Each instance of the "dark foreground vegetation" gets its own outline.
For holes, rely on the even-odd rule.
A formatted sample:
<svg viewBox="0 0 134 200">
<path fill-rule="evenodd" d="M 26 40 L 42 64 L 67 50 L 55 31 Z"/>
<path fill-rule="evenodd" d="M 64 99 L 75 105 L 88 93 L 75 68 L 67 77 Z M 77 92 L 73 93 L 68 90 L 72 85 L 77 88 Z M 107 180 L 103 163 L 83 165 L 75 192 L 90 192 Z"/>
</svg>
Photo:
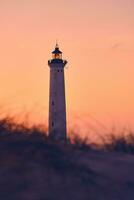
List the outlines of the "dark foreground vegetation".
<svg viewBox="0 0 134 200">
<path fill-rule="evenodd" d="M 49 140 L 49 139 L 41 127 L 28 127 L 23 124 L 18 125 L 8 118 L 0 120 L 0 200 L 121 200 L 133 200 L 134 198 L 134 138 L 132 134 L 127 137 L 120 137 L 110 136 L 107 143 L 104 144 L 103 148 L 98 150 L 92 147 L 86 140 L 84 141 L 77 137 L 72 142 L 68 140 L 68 144 L 59 143 Z"/>
</svg>

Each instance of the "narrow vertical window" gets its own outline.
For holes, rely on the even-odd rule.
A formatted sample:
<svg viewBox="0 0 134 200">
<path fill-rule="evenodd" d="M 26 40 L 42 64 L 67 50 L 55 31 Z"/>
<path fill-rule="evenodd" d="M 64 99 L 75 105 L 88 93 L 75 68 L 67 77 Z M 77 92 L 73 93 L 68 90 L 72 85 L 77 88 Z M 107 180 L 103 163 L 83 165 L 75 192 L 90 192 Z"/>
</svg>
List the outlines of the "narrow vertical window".
<svg viewBox="0 0 134 200">
<path fill-rule="evenodd" d="M 52 122 L 52 127 L 54 127 L 54 122 Z"/>
</svg>

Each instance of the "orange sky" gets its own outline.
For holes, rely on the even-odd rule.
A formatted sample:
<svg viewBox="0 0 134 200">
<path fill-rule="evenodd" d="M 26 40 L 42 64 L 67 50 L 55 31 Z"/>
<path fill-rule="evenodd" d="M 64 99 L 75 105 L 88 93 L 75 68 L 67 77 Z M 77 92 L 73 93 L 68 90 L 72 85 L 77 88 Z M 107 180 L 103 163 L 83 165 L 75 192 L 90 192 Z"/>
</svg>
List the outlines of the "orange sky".
<svg viewBox="0 0 134 200">
<path fill-rule="evenodd" d="M 0 76 L 1 88 L 0 97 L 1 113 L 21 113 L 22 117 L 28 112 L 34 119 L 47 122 L 48 112 L 48 98 L 49 76 L 49 69 L 47 65 L 47 60 L 51 58 L 51 52 L 55 45 L 55 40 L 58 38 L 61 49 L 64 53 L 64 57 L 69 61 L 68 67 L 65 71 L 66 75 L 67 115 L 69 125 L 85 127 L 96 126 L 103 126 L 104 123 L 106 127 L 113 125 L 119 126 L 119 124 L 134 127 L 133 123 L 134 113 L 134 11 L 134 0 L 128 0 L 71 0 L 65 1 L 63 0 L 0 0 Z"/>
</svg>

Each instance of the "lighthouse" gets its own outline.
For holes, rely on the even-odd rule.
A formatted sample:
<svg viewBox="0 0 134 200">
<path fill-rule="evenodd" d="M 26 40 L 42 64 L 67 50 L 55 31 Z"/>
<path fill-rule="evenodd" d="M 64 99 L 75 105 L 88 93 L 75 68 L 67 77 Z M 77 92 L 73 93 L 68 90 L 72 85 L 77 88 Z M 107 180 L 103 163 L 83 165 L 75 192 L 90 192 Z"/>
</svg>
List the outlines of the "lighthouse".
<svg viewBox="0 0 134 200">
<path fill-rule="evenodd" d="M 59 141 L 66 141 L 67 137 L 66 122 L 66 107 L 65 90 L 65 86 L 64 69 L 67 63 L 67 61 L 62 59 L 62 53 L 59 48 L 58 44 L 57 43 L 55 49 L 52 53 L 52 59 L 48 61 L 48 64 L 50 68 L 50 79 L 49 98 L 49 137 L 54 140 Z"/>
</svg>

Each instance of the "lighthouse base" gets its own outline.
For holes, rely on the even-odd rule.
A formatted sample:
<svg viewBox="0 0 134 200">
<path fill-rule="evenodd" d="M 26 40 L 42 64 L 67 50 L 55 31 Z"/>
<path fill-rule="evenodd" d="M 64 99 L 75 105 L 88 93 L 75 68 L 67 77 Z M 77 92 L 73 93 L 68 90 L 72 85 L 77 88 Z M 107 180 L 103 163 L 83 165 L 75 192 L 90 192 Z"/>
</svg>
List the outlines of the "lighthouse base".
<svg viewBox="0 0 134 200">
<path fill-rule="evenodd" d="M 53 130 L 53 131 L 49 133 L 49 139 L 53 140 L 51 141 L 56 141 L 65 142 L 66 144 L 67 140 L 66 133 L 65 132 Z"/>
</svg>

